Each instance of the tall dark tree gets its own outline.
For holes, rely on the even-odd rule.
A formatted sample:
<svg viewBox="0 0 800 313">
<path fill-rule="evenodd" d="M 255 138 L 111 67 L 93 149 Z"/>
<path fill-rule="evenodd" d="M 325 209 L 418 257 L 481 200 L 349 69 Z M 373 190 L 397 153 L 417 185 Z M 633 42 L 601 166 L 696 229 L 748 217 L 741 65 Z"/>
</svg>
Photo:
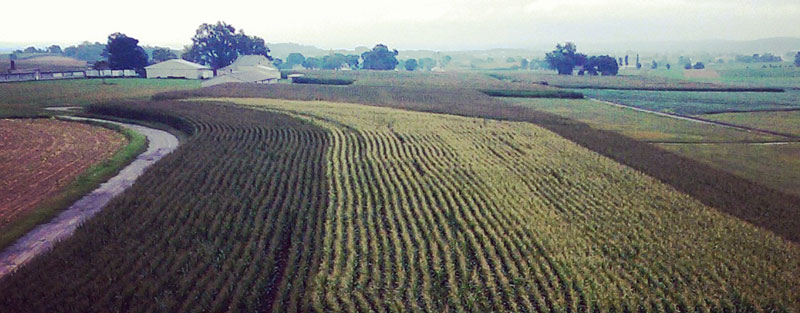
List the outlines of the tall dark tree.
<svg viewBox="0 0 800 313">
<path fill-rule="evenodd" d="M 291 53 L 287 56 L 286 60 L 287 66 L 290 68 L 296 65 L 300 65 L 307 59 L 300 53 Z"/>
<path fill-rule="evenodd" d="M 343 66 L 347 64 L 346 56 L 339 53 L 334 53 L 336 54 L 327 55 L 323 57 L 322 62 L 322 69 L 339 69 L 343 67 Z"/>
<path fill-rule="evenodd" d="M 557 44 L 556 48 L 554 51 L 547 53 L 545 59 L 551 69 L 555 69 L 559 75 L 572 75 L 575 67 L 578 66 L 584 65 L 587 59 L 587 55 L 576 52 L 576 45 L 571 42 L 567 42 L 565 45 Z"/>
<path fill-rule="evenodd" d="M 522 70 L 528 69 L 529 61 L 527 59 L 523 58 L 522 58 L 520 62 L 520 69 L 524 69 Z"/>
<path fill-rule="evenodd" d="M 183 59 L 210 66 L 214 69 L 218 69 L 229 65 L 241 55 L 248 55 L 252 54 L 263 55 L 269 59 L 272 59 L 269 55 L 270 50 L 266 47 L 264 40 L 258 37 L 252 36 L 247 36 L 242 29 L 237 33 L 234 27 L 223 22 L 218 22 L 215 24 L 209 24 L 205 23 L 199 26 L 192 40 L 192 45 L 188 47 L 182 57 Z"/>
<path fill-rule="evenodd" d="M 373 70 L 392 70 L 396 68 L 399 63 L 396 57 L 399 54 L 397 50 L 389 50 L 387 46 L 382 44 L 378 44 L 370 51 L 365 52 L 361 55 L 363 60 L 363 68 Z"/>
<path fill-rule="evenodd" d="M 584 66 L 584 70 L 590 75 L 614 76 L 618 74 L 619 68 L 616 58 L 606 55 L 604 56 L 592 56 L 585 62 Z"/>
<path fill-rule="evenodd" d="M 794 62 L 795 66 L 800 67 L 800 52 L 799 52 L 795 55 Z"/>
<path fill-rule="evenodd" d="M 110 69 L 116 70 L 121 69 L 131 69 L 142 70 L 148 63 L 148 57 L 143 48 L 138 45 L 138 40 L 119 32 L 109 35 L 106 49 L 103 54 L 107 56 Z"/>
<path fill-rule="evenodd" d="M 156 63 L 178 58 L 177 56 L 171 49 L 167 48 L 156 48 L 152 53 L 152 58 L 155 63 L 156 61 Z"/>
<path fill-rule="evenodd" d="M 658 63 L 654 60 L 653 60 L 651 65 L 651 69 L 657 69 L 658 67 Z"/>
<path fill-rule="evenodd" d="M 409 59 L 404 62 L 404 68 L 408 71 L 413 71 L 417 68 L 418 64 L 417 60 L 412 58 L 413 59 Z"/>
<path fill-rule="evenodd" d="M 310 57 L 311 58 L 306 58 L 301 64 L 304 68 L 309 69 L 318 69 L 322 67 L 322 59 L 321 59 Z"/>
<path fill-rule="evenodd" d="M 356 69 L 359 67 L 360 61 L 360 56 L 358 55 L 354 55 L 350 54 L 352 55 L 346 55 L 345 57 L 345 61 L 349 68 L 352 69 Z"/>
<path fill-rule="evenodd" d="M 630 56 L 626 55 L 624 61 L 625 66 L 628 66 L 629 64 L 629 57 Z"/>
<path fill-rule="evenodd" d="M 54 54 L 63 54 L 62 48 L 58 45 L 52 45 L 47 48 L 48 52 Z"/>
</svg>

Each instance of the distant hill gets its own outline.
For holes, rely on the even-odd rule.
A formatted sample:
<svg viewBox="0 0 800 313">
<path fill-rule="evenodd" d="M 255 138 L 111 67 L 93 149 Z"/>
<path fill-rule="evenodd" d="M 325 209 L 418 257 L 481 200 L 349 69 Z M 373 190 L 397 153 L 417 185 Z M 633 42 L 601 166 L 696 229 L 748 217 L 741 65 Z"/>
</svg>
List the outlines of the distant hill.
<svg viewBox="0 0 800 313">
<path fill-rule="evenodd" d="M 611 43 L 579 44 L 579 49 L 585 50 L 591 52 L 614 52 L 635 51 L 645 53 L 700 53 L 704 52 L 718 54 L 749 54 L 770 52 L 778 55 L 782 55 L 787 52 L 792 51 L 800 51 L 800 38 L 786 37 L 777 37 L 745 41 L 723 40 L 676 41 L 644 42 L 623 42 Z"/>
</svg>

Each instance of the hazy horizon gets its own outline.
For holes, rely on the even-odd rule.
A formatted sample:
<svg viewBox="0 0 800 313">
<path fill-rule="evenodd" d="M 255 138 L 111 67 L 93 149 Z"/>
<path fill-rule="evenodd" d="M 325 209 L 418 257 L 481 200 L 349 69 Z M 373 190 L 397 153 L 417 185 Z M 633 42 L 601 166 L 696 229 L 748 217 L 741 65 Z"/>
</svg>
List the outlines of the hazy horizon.
<svg viewBox="0 0 800 313">
<path fill-rule="evenodd" d="M 179 48 L 190 43 L 190 39 L 200 24 L 224 21 L 249 34 L 259 36 L 271 43 L 289 42 L 329 49 L 351 49 L 358 46 L 370 46 L 380 42 L 401 50 L 476 50 L 496 48 L 512 48 L 527 49 L 552 45 L 556 42 L 571 41 L 586 45 L 607 44 L 617 42 L 651 42 L 717 40 L 741 41 L 777 37 L 800 37 L 800 2 L 785 0 L 750 1 L 742 0 L 725 1 L 713 0 L 694 1 L 660 0 L 643 3 L 627 0 L 598 1 L 594 0 L 498 0 L 456 0 L 432 2 L 411 0 L 400 3 L 389 1 L 344 0 L 335 2 L 305 1 L 264 4 L 253 1 L 241 1 L 220 9 L 217 2 L 208 0 L 167 2 L 148 0 L 140 1 L 123 13 L 117 9 L 101 9 L 105 3 L 96 0 L 63 2 L 46 0 L 37 2 L 14 2 L 4 5 L 5 16 L 0 22 L 0 27 L 7 30 L 0 39 L 0 43 L 43 44 L 69 45 L 85 41 L 104 42 L 109 33 L 121 32 L 138 39 L 142 45 L 161 46 Z M 18 25 L 32 25 L 24 29 Z"/>
</svg>

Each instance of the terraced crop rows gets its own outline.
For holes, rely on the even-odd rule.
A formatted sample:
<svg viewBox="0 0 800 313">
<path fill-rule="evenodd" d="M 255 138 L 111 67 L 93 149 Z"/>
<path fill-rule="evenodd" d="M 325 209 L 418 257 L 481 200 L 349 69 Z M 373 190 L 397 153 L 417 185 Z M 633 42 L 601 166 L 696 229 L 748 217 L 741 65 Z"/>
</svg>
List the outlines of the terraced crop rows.
<svg viewBox="0 0 800 313">
<path fill-rule="evenodd" d="M 800 250 L 795 244 L 707 207 L 665 185 L 533 125 L 412 112 L 350 104 L 253 99 L 225 99 L 256 108 L 251 110 L 220 103 L 192 102 L 133 103 L 94 111 L 167 123 L 192 133 L 180 149 L 149 170 L 134 187 L 66 242 L 0 284 L 0 311 L 29 312 L 87 311 L 170 312 L 293 312 L 297 311 L 458 312 L 512 311 L 517 312 L 640 312 L 797 311 L 797 295 L 800 290 Z"/>
<path fill-rule="evenodd" d="M 545 130 L 522 123 L 510 123 L 416 113 L 346 104 L 312 103 L 272 100 L 238 99 L 237 103 L 282 111 L 315 121 L 332 133 L 328 175 L 332 194 L 323 242 L 321 265 L 312 297 L 317 311 L 437 312 L 442 311 L 586 312 L 590 311 L 705 312 L 735 309 L 764 311 L 794 309 L 798 287 L 797 247 L 761 230 L 721 214 L 656 181 L 581 148 Z"/>
</svg>

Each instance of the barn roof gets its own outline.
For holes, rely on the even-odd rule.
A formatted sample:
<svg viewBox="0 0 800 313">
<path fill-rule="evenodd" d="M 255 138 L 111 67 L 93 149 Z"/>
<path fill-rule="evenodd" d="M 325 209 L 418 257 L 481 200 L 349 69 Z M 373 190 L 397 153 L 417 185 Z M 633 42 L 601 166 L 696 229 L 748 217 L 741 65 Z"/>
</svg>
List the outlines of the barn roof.
<svg viewBox="0 0 800 313">
<path fill-rule="evenodd" d="M 242 70 L 247 67 L 255 67 L 255 66 L 268 68 L 272 70 L 277 70 L 272 64 L 265 56 L 261 55 L 244 55 L 237 58 L 232 64 L 221 69 L 221 70 L 226 71 L 238 71 Z"/>
<path fill-rule="evenodd" d="M 195 63 L 180 59 L 173 59 L 165 61 L 145 67 L 145 69 L 211 69 L 207 67 L 196 63 Z"/>
</svg>

